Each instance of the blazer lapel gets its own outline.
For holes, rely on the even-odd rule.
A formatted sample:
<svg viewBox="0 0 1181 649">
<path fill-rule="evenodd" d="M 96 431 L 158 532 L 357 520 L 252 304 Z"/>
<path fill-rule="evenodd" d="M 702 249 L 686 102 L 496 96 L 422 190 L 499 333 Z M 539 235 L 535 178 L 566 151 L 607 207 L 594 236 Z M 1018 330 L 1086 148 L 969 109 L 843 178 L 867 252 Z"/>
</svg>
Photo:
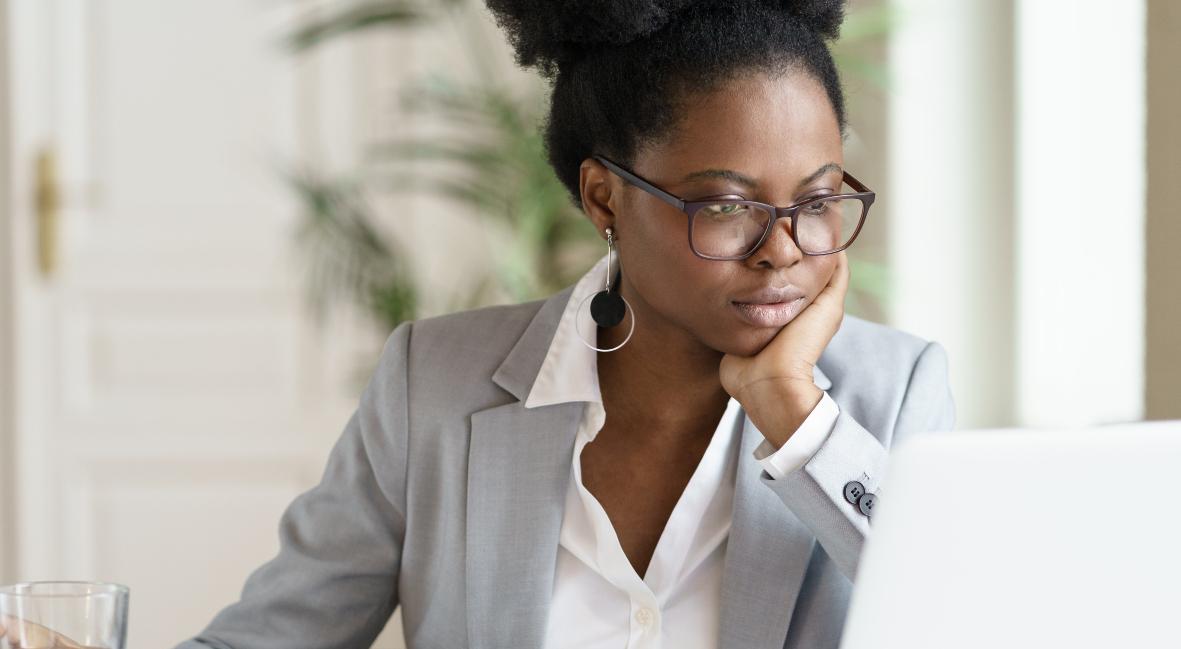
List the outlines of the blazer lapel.
<svg viewBox="0 0 1181 649">
<path fill-rule="evenodd" d="M 492 378 L 518 400 L 479 411 L 472 414 L 468 471 L 466 525 L 467 626 L 470 647 L 483 649 L 539 646 L 543 644 L 574 442 L 585 404 L 577 401 L 526 409 L 523 404 L 544 358 L 573 286 L 547 299 Z"/>
<path fill-rule="evenodd" d="M 815 539 L 811 532 L 771 489 L 760 482 L 762 467 L 752 455 L 764 436 L 744 413 L 744 420 L 730 531 L 723 570 L 719 639 L 720 649 L 781 649 L 813 550 Z M 831 387 L 831 380 L 816 366 L 813 380 L 822 390 Z"/>
<path fill-rule="evenodd" d="M 476 648 L 540 647 L 543 643 L 575 436 L 585 403 L 570 402 L 526 410 L 519 401 L 473 414 L 467 490 L 467 599 L 469 646 Z"/>
</svg>

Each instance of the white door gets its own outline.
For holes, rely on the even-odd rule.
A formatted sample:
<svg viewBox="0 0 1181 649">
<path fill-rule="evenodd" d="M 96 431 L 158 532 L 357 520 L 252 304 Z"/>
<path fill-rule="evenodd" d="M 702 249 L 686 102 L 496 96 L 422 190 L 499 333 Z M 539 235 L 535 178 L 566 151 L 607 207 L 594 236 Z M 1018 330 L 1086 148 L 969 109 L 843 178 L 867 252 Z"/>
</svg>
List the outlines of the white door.
<svg viewBox="0 0 1181 649">
<path fill-rule="evenodd" d="M 3 34 L 11 55 L 12 171 L 7 237 L 11 235 L 15 350 L 15 562 L 17 579 L 101 579 L 129 584 L 132 594 L 130 646 L 140 648 L 168 647 L 200 630 L 221 607 L 236 600 L 246 574 L 277 551 L 277 518 L 294 496 L 317 482 L 329 451 L 356 403 L 359 388 L 349 382 L 356 350 L 373 350 L 377 333 L 341 320 L 323 335 L 306 319 L 292 238 L 298 206 L 279 178 L 278 163 L 309 153 L 309 84 L 335 78 L 306 59 L 297 61 L 278 47 L 295 3 L 245 0 L 7 0 L 8 33 Z M 35 199 L 37 183 L 60 196 L 56 213 Z M 395 623 L 377 647 L 401 647 Z"/>
</svg>

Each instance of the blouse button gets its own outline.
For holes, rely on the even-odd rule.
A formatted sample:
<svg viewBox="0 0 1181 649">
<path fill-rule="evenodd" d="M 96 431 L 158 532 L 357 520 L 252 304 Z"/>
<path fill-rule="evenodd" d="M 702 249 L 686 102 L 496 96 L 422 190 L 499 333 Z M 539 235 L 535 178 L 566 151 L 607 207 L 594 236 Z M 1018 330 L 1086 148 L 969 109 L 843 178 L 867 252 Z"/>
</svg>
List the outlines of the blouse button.
<svg viewBox="0 0 1181 649">
<path fill-rule="evenodd" d="M 635 617 L 636 621 L 643 626 L 647 626 L 653 621 L 653 614 L 650 608 L 641 608 L 636 611 Z"/>
</svg>

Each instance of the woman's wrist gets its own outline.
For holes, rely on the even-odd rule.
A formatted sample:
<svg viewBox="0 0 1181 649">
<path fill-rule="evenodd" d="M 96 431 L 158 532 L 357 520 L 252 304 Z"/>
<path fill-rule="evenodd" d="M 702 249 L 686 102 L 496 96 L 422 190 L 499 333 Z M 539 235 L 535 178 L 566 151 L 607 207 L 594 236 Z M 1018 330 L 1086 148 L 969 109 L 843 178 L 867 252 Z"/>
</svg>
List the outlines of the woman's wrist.
<svg viewBox="0 0 1181 649">
<path fill-rule="evenodd" d="M 776 382 L 774 388 L 767 391 L 757 399 L 753 407 L 744 405 L 747 415 L 772 446 L 777 450 L 798 430 L 823 397 L 823 391 L 811 381 L 793 380 L 794 381 Z"/>
</svg>

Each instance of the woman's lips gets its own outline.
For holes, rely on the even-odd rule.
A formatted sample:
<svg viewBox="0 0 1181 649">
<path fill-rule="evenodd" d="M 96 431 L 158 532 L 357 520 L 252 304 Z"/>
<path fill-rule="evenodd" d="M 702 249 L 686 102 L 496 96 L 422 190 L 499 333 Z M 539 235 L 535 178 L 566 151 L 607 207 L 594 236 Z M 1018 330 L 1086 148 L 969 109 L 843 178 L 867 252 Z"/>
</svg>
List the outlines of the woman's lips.
<svg viewBox="0 0 1181 649">
<path fill-rule="evenodd" d="M 783 326 L 792 320 L 802 309 L 805 299 L 801 297 L 790 301 L 765 304 L 754 304 L 735 302 L 731 303 L 739 317 L 751 325 L 763 327 Z"/>
</svg>

